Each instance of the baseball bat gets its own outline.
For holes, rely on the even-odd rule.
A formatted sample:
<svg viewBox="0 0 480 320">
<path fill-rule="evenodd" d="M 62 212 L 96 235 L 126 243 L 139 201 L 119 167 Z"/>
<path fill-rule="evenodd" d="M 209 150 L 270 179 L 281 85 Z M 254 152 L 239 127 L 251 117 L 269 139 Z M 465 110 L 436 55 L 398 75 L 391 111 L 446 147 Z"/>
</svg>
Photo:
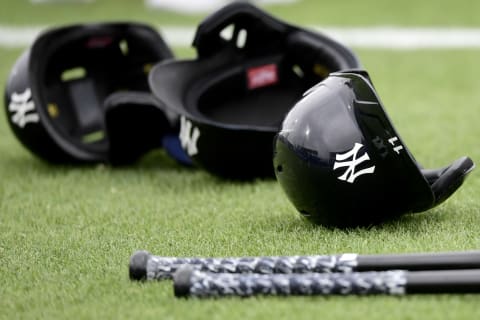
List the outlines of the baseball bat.
<svg viewBox="0 0 480 320">
<path fill-rule="evenodd" d="M 357 271 L 410 270 L 410 271 L 421 270 L 471 269 L 480 267 L 480 251 L 449 252 L 443 253 L 420 253 L 406 254 L 372 255 L 345 254 L 335 255 L 295 256 L 227 258 L 183 258 L 155 256 L 145 251 L 138 251 L 130 257 L 129 273 L 131 280 L 156 280 L 171 279 L 175 271 L 181 266 L 187 264 L 198 270 L 216 273 L 249 273 L 270 274 L 279 273 L 283 274 L 298 273 L 330 273 L 339 272 L 346 273 Z"/>
<path fill-rule="evenodd" d="M 428 271 L 406 271 L 402 270 L 338 273 L 276 274 L 236 274 L 203 272 L 195 269 L 191 266 L 185 265 L 174 274 L 174 292 L 176 297 L 198 297 L 202 298 L 232 296 L 247 297 L 259 295 L 298 296 L 331 295 L 379 295 L 430 294 L 463 293 L 480 293 L 480 269 Z"/>
</svg>

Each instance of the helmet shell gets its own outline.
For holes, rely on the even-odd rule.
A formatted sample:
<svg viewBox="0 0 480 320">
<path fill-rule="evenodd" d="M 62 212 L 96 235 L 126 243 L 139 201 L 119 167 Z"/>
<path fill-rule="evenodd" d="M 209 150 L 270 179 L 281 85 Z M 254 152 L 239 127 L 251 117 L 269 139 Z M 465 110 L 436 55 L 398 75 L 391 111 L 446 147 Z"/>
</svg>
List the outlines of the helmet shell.
<svg viewBox="0 0 480 320">
<path fill-rule="evenodd" d="M 45 127 L 41 118 L 38 108 L 38 100 L 35 100 L 34 93 L 32 90 L 32 82 L 29 76 L 29 64 L 31 57 L 31 50 L 28 49 L 18 58 L 12 69 L 6 85 L 4 99 L 6 116 L 11 129 L 15 135 L 23 145 L 35 154 L 50 161 L 64 161 L 70 158 L 58 145 L 52 138 Z"/>
<path fill-rule="evenodd" d="M 76 162 L 107 162 L 111 161 L 110 143 L 105 122 L 105 112 L 104 101 L 109 95 L 119 91 L 149 93 L 147 80 L 150 67 L 159 61 L 171 58 L 172 53 L 156 30 L 146 25 L 133 23 L 102 23 L 96 24 L 72 25 L 49 29 L 38 36 L 30 48 L 23 53 L 14 65 L 7 81 L 4 98 L 8 122 L 15 135 L 26 148 L 39 157 L 53 163 Z M 161 144 L 160 136 L 157 144 Z"/>
<path fill-rule="evenodd" d="M 182 117 L 180 133 L 183 148 L 197 165 L 218 176 L 231 179 L 252 179 L 260 177 L 273 177 L 272 158 L 273 138 L 280 128 L 284 116 L 301 96 L 303 92 L 326 77 L 330 72 L 348 68 L 357 68 L 360 64 L 356 56 L 350 49 L 322 34 L 313 32 L 288 24 L 245 2 L 235 2 L 226 6 L 205 19 L 199 26 L 193 43 L 198 53 L 198 59 L 169 61 L 156 65 L 150 74 L 149 84 L 155 97 L 169 109 Z"/>
<path fill-rule="evenodd" d="M 276 177 L 288 197 L 300 213 L 316 223 L 325 225 L 344 226 L 366 225 L 386 220 L 410 212 L 422 211 L 433 206 L 434 196 L 429 184 L 422 173 L 415 160 L 392 125 L 385 112 L 366 73 L 362 72 L 333 73 L 326 79 L 305 93 L 304 97 L 291 109 L 284 120 L 282 127 L 275 140 L 274 165 Z"/>
</svg>

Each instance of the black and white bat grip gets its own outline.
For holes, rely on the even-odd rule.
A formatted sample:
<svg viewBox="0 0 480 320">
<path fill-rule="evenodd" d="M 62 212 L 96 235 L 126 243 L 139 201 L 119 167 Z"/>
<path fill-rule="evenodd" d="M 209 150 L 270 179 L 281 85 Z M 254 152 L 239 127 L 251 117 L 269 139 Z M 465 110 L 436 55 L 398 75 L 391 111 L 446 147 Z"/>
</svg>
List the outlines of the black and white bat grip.
<svg viewBox="0 0 480 320">
<path fill-rule="evenodd" d="M 297 295 L 305 296 L 320 295 L 400 295 L 414 293 L 480 293 L 480 270 L 476 269 L 468 270 L 428 271 L 381 271 L 321 274 L 317 273 L 299 274 L 220 274 L 204 272 L 196 270 L 187 265 L 180 268 L 174 275 L 174 292 L 177 297 L 214 297 L 233 296 L 246 297 L 258 295 L 278 295 L 282 296 Z"/>
<path fill-rule="evenodd" d="M 270 274 L 279 273 L 283 274 L 317 272 L 315 273 L 350 272 L 357 266 L 357 254 L 344 254 L 336 256 L 300 256 L 256 257 L 230 258 L 186 258 L 164 257 L 154 256 L 145 251 L 138 251 L 130 258 L 130 278 L 133 280 L 156 280 L 171 279 L 176 270 L 183 265 L 189 265 L 197 270 L 215 273 L 249 273 Z"/>
<path fill-rule="evenodd" d="M 198 270 L 216 273 L 251 273 L 268 274 L 279 273 L 283 274 L 296 273 L 323 273 L 363 271 L 404 270 L 433 270 L 466 269 L 480 268 L 480 251 L 449 252 L 443 253 L 425 253 L 378 255 L 359 255 L 355 254 L 296 256 L 260 257 L 226 258 L 182 258 L 154 256 L 145 251 L 138 251 L 130 258 L 130 278 L 134 280 L 156 280 L 171 279 L 173 274 L 180 266 L 187 264 Z"/>
</svg>

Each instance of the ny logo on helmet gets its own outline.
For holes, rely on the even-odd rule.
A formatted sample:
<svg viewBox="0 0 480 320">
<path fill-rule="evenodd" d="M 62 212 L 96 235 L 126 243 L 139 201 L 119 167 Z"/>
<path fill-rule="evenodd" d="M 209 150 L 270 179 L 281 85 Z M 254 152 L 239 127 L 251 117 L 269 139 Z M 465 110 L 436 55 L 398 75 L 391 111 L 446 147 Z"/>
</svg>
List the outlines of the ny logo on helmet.
<svg viewBox="0 0 480 320">
<path fill-rule="evenodd" d="M 194 155 L 198 153 L 197 144 L 198 139 L 200 136 L 200 132 L 197 127 L 193 127 L 192 123 L 183 116 L 182 116 L 180 120 L 180 131 L 179 135 L 180 141 L 182 146 L 189 156 Z"/>
<path fill-rule="evenodd" d="M 366 161 L 370 160 L 369 155 L 365 152 L 362 156 L 358 158 L 358 153 L 363 146 L 363 144 L 355 143 L 354 147 L 349 151 L 342 154 L 337 154 L 333 169 L 335 170 L 339 168 L 347 168 L 343 175 L 339 176 L 338 179 L 350 183 L 354 183 L 355 179 L 361 175 L 370 174 L 374 173 L 375 165 L 370 167 L 356 171 L 357 166 Z"/>
<path fill-rule="evenodd" d="M 39 122 L 39 115 L 35 112 L 35 107 L 34 102 L 31 100 L 32 96 L 31 91 L 28 87 L 23 93 L 18 93 L 14 92 L 11 96 L 11 100 L 9 105 L 8 110 L 13 113 L 11 121 L 20 127 L 23 128 L 26 124 L 31 123 Z"/>
</svg>

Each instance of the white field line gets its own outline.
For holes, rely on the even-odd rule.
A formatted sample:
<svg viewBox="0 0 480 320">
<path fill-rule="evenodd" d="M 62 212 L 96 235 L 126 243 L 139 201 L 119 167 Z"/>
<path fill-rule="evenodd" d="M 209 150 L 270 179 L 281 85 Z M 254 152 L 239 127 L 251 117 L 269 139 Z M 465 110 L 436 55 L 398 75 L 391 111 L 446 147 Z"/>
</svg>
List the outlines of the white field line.
<svg viewBox="0 0 480 320">
<path fill-rule="evenodd" d="M 321 32 L 349 46 L 357 48 L 389 49 L 394 50 L 439 49 L 463 48 L 468 49 L 480 49 L 480 28 L 430 28 L 408 27 L 369 27 L 359 28 L 310 26 L 310 29 Z M 17 27 L 0 25 L 0 47 L 24 47 L 29 45 L 42 30 L 46 29 L 46 27 L 37 26 L 27 27 Z M 195 27 L 163 26 L 158 28 L 161 33 L 170 46 L 185 47 L 191 45 L 195 31 Z"/>
<path fill-rule="evenodd" d="M 215 11 L 231 2 L 231 0 L 194 0 L 196 1 L 188 0 L 145 0 L 145 5 L 150 8 L 157 9 L 165 9 L 171 11 L 175 11 L 181 13 L 187 14 L 191 14 L 206 13 Z M 298 0 L 257 0 L 254 2 L 258 5 L 277 4 L 291 4 L 296 2 Z M 60 1 L 58 0 L 48 0 L 51 1 Z M 45 1 L 47 0 L 40 0 Z"/>
</svg>

